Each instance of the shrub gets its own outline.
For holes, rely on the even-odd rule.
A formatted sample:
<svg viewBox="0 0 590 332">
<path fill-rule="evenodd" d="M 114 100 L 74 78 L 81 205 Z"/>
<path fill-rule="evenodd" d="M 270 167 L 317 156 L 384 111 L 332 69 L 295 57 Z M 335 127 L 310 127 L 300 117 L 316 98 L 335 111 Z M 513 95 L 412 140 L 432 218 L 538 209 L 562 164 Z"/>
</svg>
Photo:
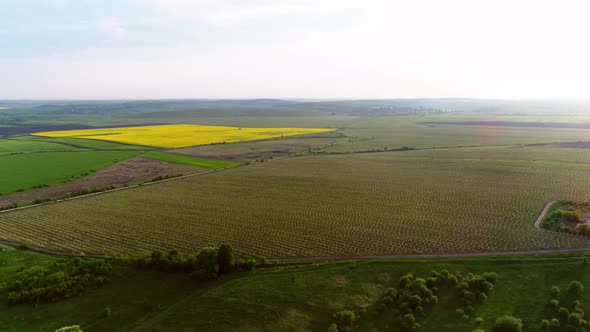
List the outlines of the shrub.
<svg viewBox="0 0 590 332">
<path fill-rule="evenodd" d="M 522 321 L 519 319 L 512 316 L 507 315 L 499 318 L 494 322 L 492 329 L 493 332 L 522 332 Z"/>
<path fill-rule="evenodd" d="M 111 315 L 111 308 L 109 307 L 105 307 L 103 310 L 103 316 L 104 318 L 112 316 Z"/>
<path fill-rule="evenodd" d="M 465 313 L 463 309 L 459 308 L 458 310 L 457 308 L 455 312 L 457 317 L 462 317 Z"/>
<path fill-rule="evenodd" d="M 547 331 L 549 329 L 550 325 L 550 321 L 545 319 L 546 320 L 542 320 L 540 326 L 543 331 Z"/>
<path fill-rule="evenodd" d="M 560 307 L 558 311 L 558 318 L 562 321 L 566 321 L 570 313 L 568 309 L 564 307 Z"/>
<path fill-rule="evenodd" d="M 568 286 L 568 292 L 573 295 L 578 296 L 579 296 L 583 293 L 584 289 L 584 287 L 582 283 L 576 280 L 571 282 L 570 283 Z"/>
<path fill-rule="evenodd" d="M 236 267 L 241 270 L 245 271 L 249 271 L 254 269 L 256 267 L 257 263 L 255 259 L 246 259 L 244 260 L 240 260 L 236 263 Z"/>
<path fill-rule="evenodd" d="M 413 314 L 406 314 L 402 317 L 401 324 L 400 322 L 401 327 L 408 329 L 410 329 L 416 324 L 416 320 Z"/>
<path fill-rule="evenodd" d="M 333 324 L 331 324 L 327 331 L 328 332 L 337 332 L 339 331 L 337 326 L 334 322 Z"/>
<path fill-rule="evenodd" d="M 557 310 L 559 307 L 559 302 L 557 300 L 553 299 L 551 300 L 550 300 L 548 304 L 552 309 Z"/>
<path fill-rule="evenodd" d="M 481 317 L 476 317 L 474 321 L 475 325 L 479 326 L 477 327 L 481 327 L 483 326 L 485 322 L 483 318 Z"/>
<path fill-rule="evenodd" d="M 555 299 L 559 296 L 560 292 L 560 291 L 559 287 L 555 286 L 553 286 L 550 293 L 551 297 Z"/>
<path fill-rule="evenodd" d="M 580 327 L 582 324 L 582 317 L 581 315 L 576 313 L 573 313 L 569 315 L 567 320 L 568 324 L 576 327 Z"/>
<path fill-rule="evenodd" d="M 553 329 L 559 328 L 560 327 L 560 323 L 558 319 L 557 318 L 553 318 L 553 320 L 552 318 L 550 324 Z"/>
<path fill-rule="evenodd" d="M 343 310 L 333 314 L 333 317 L 338 328 L 338 330 L 346 330 L 351 328 L 355 322 L 357 318 L 354 312 L 350 310 Z"/>
</svg>

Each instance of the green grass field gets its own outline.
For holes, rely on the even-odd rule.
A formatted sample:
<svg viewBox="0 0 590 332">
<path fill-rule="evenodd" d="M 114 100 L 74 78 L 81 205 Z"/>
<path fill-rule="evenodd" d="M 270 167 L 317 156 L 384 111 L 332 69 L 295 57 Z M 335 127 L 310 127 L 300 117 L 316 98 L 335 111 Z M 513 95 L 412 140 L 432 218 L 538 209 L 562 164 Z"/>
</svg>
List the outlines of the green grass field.
<svg viewBox="0 0 590 332">
<path fill-rule="evenodd" d="M 148 158 L 160 160 L 177 164 L 189 165 L 192 166 L 210 169 L 218 169 L 236 166 L 238 165 L 237 163 L 225 161 L 205 159 L 182 155 L 170 153 L 161 152 L 157 151 L 153 151 L 141 155 Z"/>
<path fill-rule="evenodd" d="M 25 139 L 30 141 L 47 142 L 55 143 L 67 146 L 76 148 L 77 147 L 86 149 L 97 150 L 151 150 L 155 149 L 152 147 L 123 144 L 106 141 L 95 140 L 65 137 L 55 138 L 44 137 L 30 136 L 22 136 L 23 141 Z"/>
<path fill-rule="evenodd" d="M 577 161 L 578 156 L 551 148 L 531 148 L 532 154 L 546 158 L 551 162 L 529 162 L 526 147 L 519 153 L 508 153 L 513 159 L 498 156 L 500 149 L 470 149 L 469 159 L 460 150 L 418 151 L 299 157 L 255 164 L 187 179 L 20 211 L 0 215 L 0 237 L 61 250 L 78 250 L 86 252 L 132 252 L 177 248 L 190 251 L 209 244 L 226 241 L 234 245 L 240 254 L 274 257 L 469 252 L 579 247 L 589 244 L 585 238 L 538 231 L 532 226 L 534 221 L 548 200 L 559 199 L 590 201 L 588 164 Z"/>
<path fill-rule="evenodd" d="M 362 119 L 346 124 L 339 131 L 350 138 L 346 140 L 341 140 L 323 151 L 334 153 L 344 153 L 389 148 L 399 148 L 405 146 L 416 148 L 486 145 L 521 144 L 544 143 L 585 140 L 590 140 L 590 130 L 586 129 L 540 128 L 468 126 L 452 125 L 429 125 L 419 124 L 422 122 L 435 120 L 444 121 L 442 117 L 408 118 L 388 117 L 390 118 L 374 118 Z M 469 117 L 458 119 L 466 121 Z M 447 117 L 446 121 L 450 121 Z"/>
<path fill-rule="evenodd" d="M 417 277 L 427 277 L 431 271 L 446 269 L 454 273 L 470 273 L 497 272 L 500 278 L 486 303 L 478 306 L 467 322 L 459 321 L 454 312 L 460 305 L 450 293 L 440 292 L 440 303 L 426 311 L 426 317 L 418 317 L 424 331 L 472 332 L 475 328 L 474 318 L 480 317 L 484 320 L 483 327 L 488 332 L 494 320 L 499 316 L 510 314 L 522 319 L 525 332 L 539 331 L 541 320 L 548 317 L 545 312 L 551 286 L 557 285 L 562 291 L 559 300 L 566 307 L 573 299 L 565 295 L 568 283 L 573 280 L 580 280 L 587 288 L 590 283 L 588 254 L 552 255 L 474 258 L 365 261 L 350 261 L 267 268 L 227 276 L 213 282 L 201 283 L 193 281 L 184 273 L 168 273 L 140 270 L 122 263 L 115 263 L 110 283 L 76 297 L 55 302 L 36 305 L 6 305 L 6 290 L 0 288 L 0 328 L 12 331 L 52 331 L 61 326 L 79 324 L 85 332 L 112 331 L 187 331 L 325 331 L 332 322 L 332 313 L 345 309 L 356 310 L 360 315 L 356 331 L 367 331 L 374 327 L 379 331 L 399 331 L 392 314 L 377 315 L 377 303 L 387 288 L 397 287 L 400 276 L 411 272 Z M 15 278 L 14 272 L 33 265 L 45 265 L 55 261 L 55 257 L 29 252 L 6 250 L 0 252 L 0 282 L 4 284 Z M 590 312 L 589 289 L 579 299 L 585 312 Z M 104 307 L 110 307 L 112 314 L 108 317 L 102 317 Z"/>
<path fill-rule="evenodd" d="M 135 156 L 138 152 L 128 151 L 79 151 L 75 152 L 26 153 L 22 154 L 0 156 L 0 193 L 4 194 L 41 185 L 50 185 L 70 180 L 108 166 L 118 161 Z"/>
<path fill-rule="evenodd" d="M 12 140 L 14 139 L 0 139 L 0 156 L 4 155 L 20 153 L 41 152 L 56 152 L 61 151 L 80 150 L 72 147 L 68 147 L 61 144 L 55 144 L 50 142 L 44 141 Z"/>
</svg>

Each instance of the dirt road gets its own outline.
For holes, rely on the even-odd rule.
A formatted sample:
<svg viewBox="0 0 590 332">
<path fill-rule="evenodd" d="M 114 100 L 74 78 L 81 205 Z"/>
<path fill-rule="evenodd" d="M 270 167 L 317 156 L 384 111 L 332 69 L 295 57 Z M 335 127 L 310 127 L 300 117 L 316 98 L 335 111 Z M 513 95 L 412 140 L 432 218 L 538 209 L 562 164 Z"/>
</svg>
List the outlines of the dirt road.
<svg viewBox="0 0 590 332">
<path fill-rule="evenodd" d="M 540 229 L 540 225 L 544 218 L 547 213 L 553 204 L 557 203 L 557 201 L 552 201 L 548 202 L 535 222 L 534 225 L 535 228 Z"/>
</svg>

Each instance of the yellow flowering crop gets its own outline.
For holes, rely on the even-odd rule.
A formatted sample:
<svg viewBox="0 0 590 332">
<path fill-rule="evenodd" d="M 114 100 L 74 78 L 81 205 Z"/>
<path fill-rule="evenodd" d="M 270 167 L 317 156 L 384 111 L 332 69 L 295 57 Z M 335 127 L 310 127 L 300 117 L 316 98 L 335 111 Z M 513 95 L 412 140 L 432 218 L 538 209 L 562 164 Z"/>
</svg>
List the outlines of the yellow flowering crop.
<svg viewBox="0 0 590 332">
<path fill-rule="evenodd" d="M 70 137 L 110 141 L 129 144 L 150 146 L 166 148 L 176 148 L 217 143 L 230 143 L 306 134 L 326 132 L 336 130 L 327 128 L 245 128 L 221 126 L 214 126 L 183 124 L 165 125 L 129 127 L 92 129 L 40 132 L 32 135 L 47 137 Z"/>
</svg>

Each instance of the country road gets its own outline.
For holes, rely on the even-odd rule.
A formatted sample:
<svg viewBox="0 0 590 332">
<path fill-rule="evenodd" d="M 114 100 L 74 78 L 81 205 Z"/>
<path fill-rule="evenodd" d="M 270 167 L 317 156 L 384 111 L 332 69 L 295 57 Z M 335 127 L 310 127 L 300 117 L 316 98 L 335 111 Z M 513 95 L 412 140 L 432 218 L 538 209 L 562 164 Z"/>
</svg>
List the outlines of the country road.
<svg viewBox="0 0 590 332">
<path fill-rule="evenodd" d="M 544 218 L 546 214 L 549 210 L 553 204 L 557 203 L 557 201 L 551 201 L 549 202 L 548 202 L 535 222 L 534 225 L 535 228 L 540 229 L 540 225 Z"/>
</svg>

